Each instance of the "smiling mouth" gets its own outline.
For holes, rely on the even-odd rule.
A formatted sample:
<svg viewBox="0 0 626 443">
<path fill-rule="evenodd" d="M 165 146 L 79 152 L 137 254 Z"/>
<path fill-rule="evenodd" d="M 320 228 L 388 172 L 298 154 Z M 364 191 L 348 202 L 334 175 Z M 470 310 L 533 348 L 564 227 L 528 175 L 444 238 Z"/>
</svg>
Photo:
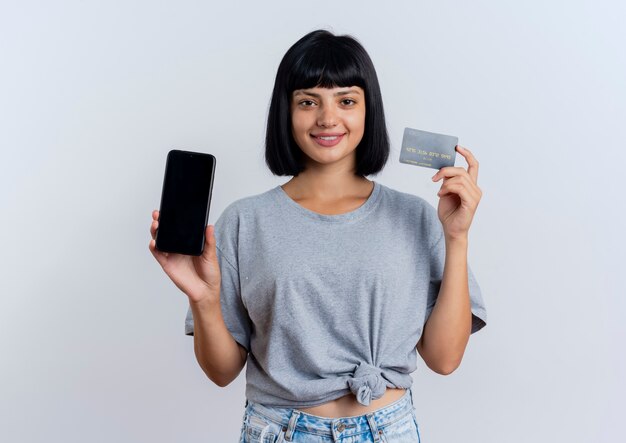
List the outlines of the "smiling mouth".
<svg viewBox="0 0 626 443">
<path fill-rule="evenodd" d="M 318 144 L 325 147 L 330 147 L 334 146 L 340 142 L 345 134 L 329 135 L 320 136 L 312 135 L 311 133 L 311 137 L 313 137 L 317 144 Z"/>
</svg>

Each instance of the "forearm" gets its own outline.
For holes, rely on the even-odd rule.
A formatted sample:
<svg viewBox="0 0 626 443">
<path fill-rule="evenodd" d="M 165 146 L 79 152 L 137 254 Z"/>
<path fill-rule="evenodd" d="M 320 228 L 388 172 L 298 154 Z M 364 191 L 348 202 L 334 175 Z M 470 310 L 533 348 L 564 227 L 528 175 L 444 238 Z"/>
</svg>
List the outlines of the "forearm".
<svg viewBox="0 0 626 443">
<path fill-rule="evenodd" d="M 426 324 L 422 336 L 422 348 L 420 352 L 431 369 L 444 374 L 448 374 L 455 370 L 460 364 L 470 336 L 472 318 L 468 284 L 467 257 L 468 243 L 467 238 L 459 239 L 446 239 L 446 255 L 442 282 L 436 303 Z"/>
<path fill-rule="evenodd" d="M 227 328 L 223 319 L 219 302 L 212 303 L 190 303 L 194 321 L 194 350 L 198 363 L 206 374 L 213 382 L 222 387 L 227 385 L 237 377 L 243 367 L 242 356 L 239 346 Z"/>
</svg>

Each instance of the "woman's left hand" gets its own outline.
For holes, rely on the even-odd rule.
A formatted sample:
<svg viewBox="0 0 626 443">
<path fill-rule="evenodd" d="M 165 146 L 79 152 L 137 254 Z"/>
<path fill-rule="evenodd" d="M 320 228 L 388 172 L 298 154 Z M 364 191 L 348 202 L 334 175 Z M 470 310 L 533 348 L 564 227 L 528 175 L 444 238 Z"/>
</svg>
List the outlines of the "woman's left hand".
<svg viewBox="0 0 626 443">
<path fill-rule="evenodd" d="M 448 239 L 467 238 L 469 229 L 479 202 L 482 196 L 482 192 L 477 184 L 478 168 L 478 162 L 469 150 L 457 144 L 456 149 L 464 157 L 468 164 L 467 171 L 462 167 L 442 167 L 433 177 L 433 181 L 439 181 L 443 176 L 443 183 L 438 194 L 440 198 L 438 206 L 438 216 L 443 226 L 444 234 Z"/>
</svg>

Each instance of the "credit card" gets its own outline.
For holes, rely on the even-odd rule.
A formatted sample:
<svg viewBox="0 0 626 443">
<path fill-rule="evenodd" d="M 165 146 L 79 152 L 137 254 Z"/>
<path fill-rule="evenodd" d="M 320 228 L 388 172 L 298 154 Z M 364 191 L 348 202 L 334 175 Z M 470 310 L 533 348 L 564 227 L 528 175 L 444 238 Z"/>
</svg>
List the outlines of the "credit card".
<svg viewBox="0 0 626 443">
<path fill-rule="evenodd" d="M 414 129 L 406 127 L 404 131 L 400 156 L 400 162 L 408 164 L 436 169 L 449 166 L 454 166 L 456 154 L 455 148 L 458 143 L 458 137 Z"/>
</svg>

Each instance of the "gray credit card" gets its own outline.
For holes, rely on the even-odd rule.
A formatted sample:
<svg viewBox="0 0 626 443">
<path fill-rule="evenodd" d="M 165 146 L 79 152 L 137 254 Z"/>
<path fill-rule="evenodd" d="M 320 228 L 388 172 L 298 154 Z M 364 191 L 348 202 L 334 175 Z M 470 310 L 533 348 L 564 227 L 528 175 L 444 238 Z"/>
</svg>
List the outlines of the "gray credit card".
<svg viewBox="0 0 626 443">
<path fill-rule="evenodd" d="M 454 166 L 456 154 L 455 148 L 458 143 L 458 137 L 430 132 L 410 128 L 406 127 L 404 132 L 400 157 L 400 162 L 408 164 L 436 169 L 449 166 Z"/>
</svg>

